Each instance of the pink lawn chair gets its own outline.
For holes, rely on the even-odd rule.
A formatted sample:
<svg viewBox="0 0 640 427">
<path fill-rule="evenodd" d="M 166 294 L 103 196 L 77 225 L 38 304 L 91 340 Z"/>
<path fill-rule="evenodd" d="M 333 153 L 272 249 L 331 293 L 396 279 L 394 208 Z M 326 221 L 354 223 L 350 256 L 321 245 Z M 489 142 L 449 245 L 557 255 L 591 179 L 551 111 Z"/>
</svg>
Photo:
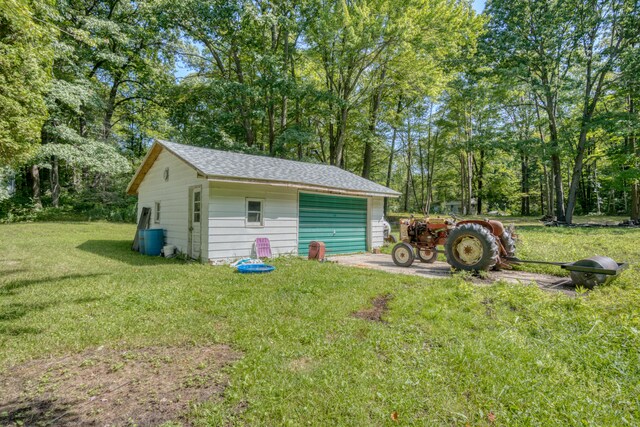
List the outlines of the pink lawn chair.
<svg viewBox="0 0 640 427">
<path fill-rule="evenodd" d="M 261 238 L 256 238 L 255 242 L 256 254 L 258 258 L 271 258 L 272 255 L 269 238 L 259 237 Z"/>
</svg>

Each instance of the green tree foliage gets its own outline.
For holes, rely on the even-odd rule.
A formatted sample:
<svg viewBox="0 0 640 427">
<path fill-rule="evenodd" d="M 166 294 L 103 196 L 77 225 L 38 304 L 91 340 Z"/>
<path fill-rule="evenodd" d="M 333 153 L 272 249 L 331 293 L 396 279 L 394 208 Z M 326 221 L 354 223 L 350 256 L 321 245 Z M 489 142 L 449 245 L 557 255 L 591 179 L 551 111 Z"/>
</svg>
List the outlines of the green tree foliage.
<svg viewBox="0 0 640 427">
<path fill-rule="evenodd" d="M 625 0 L 587 1 L 510 1 L 494 0 L 489 3 L 488 10 L 491 17 L 486 45 L 490 48 L 492 57 L 504 75 L 526 84 L 535 96 L 536 103 L 546 114 L 552 171 L 554 177 L 556 212 L 558 220 L 571 222 L 575 210 L 586 154 L 595 145 L 590 133 L 602 98 L 618 77 L 617 68 L 621 60 L 637 41 L 640 34 L 639 7 L 638 2 Z M 563 152 L 569 154 L 565 157 L 572 171 L 568 185 L 563 180 Z M 562 114 L 569 119 L 562 124 Z M 565 199 L 565 187 L 568 191 Z"/>
<path fill-rule="evenodd" d="M 44 22 L 48 6 L 47 2 L 26 0 L 5 0 L 0 3 L 0 165 L 17 165 L 29 157 L 34 151 L 40 140 L 40 129 L 47 115 L 47 111 L 44 99 L 49 81 L 53 55 L 52 43 L 54 30 Z"/>
<path fill-rule="evenodd" d="M 47 28 L 55 30 L 56 37 L 50 40 L 48 46 L 52 54 L 53 66 L 49 73 L 51 78 L 42 99 L 47 110 L 42 110 L 36 133 L 43 143 L 33 152 L 27 174 L 18 180 L 20 194 L 30 192 L 36 207 L 42 206 L 42 196 L 56 208 L 61 200 L 85 207 L 88 199 L 103 205 L 122 198 L 126 180 L 118 176 L 132 171 L 132 166 L 144 155 L 151 136 L 162 135 L 166 128 L 166 115 L 163 103 L 167 88 L 173 84 L 173 56 L 169 51 L 176 39 L 160 27 L 152 3 L 125 1 L 98 1 L 89 3 L 77 0 L 61 0 L 47 12 Z"/>
</svg>

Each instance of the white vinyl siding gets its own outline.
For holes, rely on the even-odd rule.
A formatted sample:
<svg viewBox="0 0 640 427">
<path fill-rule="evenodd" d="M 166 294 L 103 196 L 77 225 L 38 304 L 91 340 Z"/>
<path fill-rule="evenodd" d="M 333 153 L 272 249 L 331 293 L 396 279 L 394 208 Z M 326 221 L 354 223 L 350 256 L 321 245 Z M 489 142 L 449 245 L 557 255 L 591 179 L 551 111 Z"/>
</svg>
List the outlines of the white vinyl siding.
<svg viewBox="0 0 640 427">
<path fill-rule="evenodd" d="M 269 239 L 273 255 L 292 254 L 297 254 L 297 232 L 298 226 L 297 213 L 297 189 L 254 184 L 243 184 L 211 182 L 209 188 L 209 260 L 231 260 L 239 258 L 252 256 L 253 246 L 256 238 L 265 237 Z M 262 227 L 247 223 L 247 200 L 255 200 L 262 201 Z"/>
<path fill-rule="evenodd" d="M 141 183 L 138 189 L 138 218 L 143 207 L 155 208 L 155 203 L 159 202 L 161 206 L 160 223 L 155 223 L 155 211 L 152 215 L 151 228 L 165 228 L 166 243 L 175 245 L 181 253 L 187 253 L 188 241 L 189 197 L 189 186 L 202 185 L 202 217 L 207 218 L 207 206 L 208 188 L 207 181 L 202 178 L 198 178 L 195 170 L 165 149 L 163 149 Z M 202 235 L 202 253 L 206 253 L 207 238 L 206 221 L 203 220 Z M 164 176 L 166 168 L 169 168 L 169 179 L 165 181 Z"/>
</svg>

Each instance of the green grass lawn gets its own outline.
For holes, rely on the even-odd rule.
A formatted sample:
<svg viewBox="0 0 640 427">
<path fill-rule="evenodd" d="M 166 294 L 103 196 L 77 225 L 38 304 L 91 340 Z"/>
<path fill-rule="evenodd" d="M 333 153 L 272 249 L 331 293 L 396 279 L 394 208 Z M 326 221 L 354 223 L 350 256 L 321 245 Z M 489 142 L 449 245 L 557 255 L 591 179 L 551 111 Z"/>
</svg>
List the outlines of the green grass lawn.
<svg viewBox="0 0 640 427">
<path fill-rule="evenodd" d="M 598 253 L 633 264 L 616 283 L 575 298 L 542 291 L 536 287 L 498 283 L 491 286 L 473 286 L 460 278 L 429 280 L 288 258 L 275 260 L 277 271 L 264 275 L 239 275 L 228 267 L 215 267 L 142 256 L 128 250 L 135 226 L 104 223 L 40 223 L 0 225 L 0 372 L 20 362 L 51 355 L 60 356 L 99 346 L 126 349 L 150 346 L 224 343 L 243 353 L 243 358 L 226 369 L 230 379 L 222 402 L 197 405 L 189 416 L 195 425 L 516 425 L 636 425 L 640 424 L 640 258 L 637 251 L 640 230 L 606 229 L 558 229 L 529 225 L 520 228 L 520 255 L 535 259 L 570 261 Z M 353 312 L 370 306 L 373 298 L 384 293 L 393 295 L 383 323 L 352 317 Z M 525 266 L 530 270 L 551 271 L 548 267 Z M 397 422 L 390 418 L 394 410 L 399 414 Z"/>
</svg>

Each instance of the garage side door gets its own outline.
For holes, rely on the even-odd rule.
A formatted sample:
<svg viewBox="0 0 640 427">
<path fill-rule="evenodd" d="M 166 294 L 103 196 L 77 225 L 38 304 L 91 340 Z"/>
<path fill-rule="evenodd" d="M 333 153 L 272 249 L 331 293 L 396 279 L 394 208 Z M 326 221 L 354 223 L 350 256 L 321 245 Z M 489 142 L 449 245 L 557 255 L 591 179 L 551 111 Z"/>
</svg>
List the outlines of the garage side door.
<svg viewBox="0 0 640 427">
<path fill-rule="evenodd" d="M 340 254 L 366 251 L 367 199 L 304 193 L 299 194 L 299 233 L 298 254 L 304 256 L 308 255 L 308 246 L 311 241 L 321 241 L 325 243 L 328 254 Z"/>
</svg>

